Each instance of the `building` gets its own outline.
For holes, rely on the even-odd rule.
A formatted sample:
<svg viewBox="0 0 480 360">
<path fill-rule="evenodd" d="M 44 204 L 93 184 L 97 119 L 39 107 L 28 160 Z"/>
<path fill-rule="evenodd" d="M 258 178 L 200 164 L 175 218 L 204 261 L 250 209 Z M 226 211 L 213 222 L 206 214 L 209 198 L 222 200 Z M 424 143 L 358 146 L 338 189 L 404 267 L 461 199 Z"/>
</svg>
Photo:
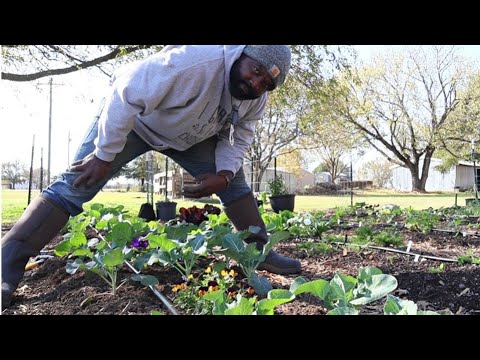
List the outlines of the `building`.
<svg viewBox="0 0 480 360">
<path fill-rule="evenodd" d="M 4 189 L 11 189 L 12 187 L 12 185 L 10 181 L 8 180 L 3 180 L 2 178 L 1 184 L 1 188 Z"/>
<path fill-rule="evenodd" d="M 461 161 L 456 165 L 450 169 L 447 173 L 443 174 L 435 168 L 437 166 L 441 164 L 441 159 L 432 158 L 431 160 L 430 167 L 425 189 L 427 191 L 453 191 L 455 187 L 459 187 L 461 190 L 472 189 L 474 182 L 474 168 L 472 162 L 465 161 Z M 392 177 L 391 188 L 392 188 L 398 191 L 412 191 L 412 179 L 410 169 L 396 165 L 392 167 Z M 477 179 L 480 179 L 480 168 L 476 167 Z"/>
<path fill-rule="evenodd" d="M 183 169 L 179 167 L 178 170 L 171 170 L 167 172 L 167 178 L 165 172 L 154 174 L 154 192 L 158 195 L 165 196 L 165 191 L 167 192 L 167 196 L 169 199 L 178 198 L 182 197 L 182 192 L 183 184 L 188 183 L 186 184 L 194 183 L 194 178 L 188 172 Z"/>
<path fill-rule="evenodd" d="M 285 184 L 287 188 L 288 192 L 293 193 L 299 192 L 304 190 L 305 186 L 309 185 L 314 187 L 315 181 L 315 176 L 310 172 L 303 169 L 300 170 L 300 176 L 297 176 L 284 170 L 280 168 L 276 168 L 276 173 L 277 177 L 279 176 L 283 177 Z M 261 184 L 260 182 L 259 192 L 263 192 L 268 191 L 268 182 L 275 177 L 275 168 L 267 168 L 262 177 Z M 244 168 L 247 183 L 251 186 L 250 181 L 251 178 L 249 168 Z"/>
<path fill-rule="evenodd" d="M 315 175 L 315 183 L 331 183 L 332 181 L 332 176 L 330 173 L 326 172 L 320 172 L 316 174 Z"/>
<path fill-rule="evenodd" d="M 185 170 L 179 167 L 176 173 L 174 170 L 168 171 L 167 177 L 165 176 L 165 172 L 154 174 L 154 192 L 158 195 L 165 196 L 165 188 L 167 192 L 167 196 L 169 199 L 182 197 L 182 192 L 183 184 L 190 184 L 194 183 L 194 178 Z M 315 178 L 313 174 L 308 171 L 301 169 L 301 176 L 298 177 L 290 173 L 277 168 L 276 172 L 278 176 L 282 176 L 289 192 L 294 193 L 305 190 L 303 189 L 308 185 L 313 186 L 315 183 Z M 261 179 L 260 192 L 268 191 L 268 182 L 274 178 L 275 174 L 275 168 L 268 168 Z M 247 168 L 244 169 L 247 182 L 250 186 L 250 174 Z"/>
</svg>

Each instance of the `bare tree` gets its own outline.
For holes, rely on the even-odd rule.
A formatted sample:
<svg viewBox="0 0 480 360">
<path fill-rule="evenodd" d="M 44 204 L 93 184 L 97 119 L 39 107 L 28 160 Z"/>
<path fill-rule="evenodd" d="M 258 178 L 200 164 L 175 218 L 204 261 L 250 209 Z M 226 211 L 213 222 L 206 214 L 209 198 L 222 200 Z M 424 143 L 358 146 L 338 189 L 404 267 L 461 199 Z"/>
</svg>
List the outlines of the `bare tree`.
<svg viewBox="0 0 480 360">
<path fill-rule="evenodd" d="M 361 179 L 373 181 L 374 185 L 383 188 L 387 187 L 391 183 L 393 171 L 392 170 L 392 163 L 384 159 L 374 159 L 376 160 L 371 160 L 365 163 L 359 171 L 359 175 Z"/>
<path fill-rule="evenodd" d="M 284 85 L 271 94 L 264 117 L 258 124 L 254 143 L 249 154 L 247 154 L 247 161 L 253 169 L 254 181 L 257 192 L 261 180 L 266 169 L 272 162 L 275 156 L 281 156 L 307 148 L 304 142 L 298 139 L 299 135 L 308 135 L 300 129 L 299 125 L 306 114 L 309 103 L 308 93 L 314 90 L 318 93 L 325 87 L 329 87 L 329 81 L 338 70 L 348 68 L 351 58 L 355 55 L 351 47 L 345 46 L 310 45 L 292 45 L 292 64 L 289 77 Z"/>
<path fill-rule="evenodd" d="M 403 52 L 375 58 L 371 67 L 360 70 L 357 77 L 353 77 L 351 73 L 346 74 L 347 87 L 337 86 L 337 92 L 328 99 L 341 115 L 361 132 L 365 140 L 391 162 L 410 169 L 412 177 L 412 191 L 425 192 L 425 186 L 428 176 L 431 159 L 435 151 L 441 144 L 441 131 L 451 119 L 451 115 L 460 102 L 458 91 L 462 89 L 463 82 L 467 77 L 468 70 L 464 63 L 464 59 L 457 56 L 455 47 L 426 46 L 407 49 Z"/>
<path fill-rule="evenodd" d="M 302 100 L 302 95 L 298 90 L 298 82 L 289 78 L 283 86 L 271 94 L 262 120 L 257 123 L 255 134 L 254 142 L 251 147 L 251 151 L 246 154 L 246 159 L 253 170 L 255 187 L 254 191 L 259 191 L 260 183 L 264 173 L 275 157 L 296 150 L 291 146 L 293 141 L 297 138 L 299 131 L 297 120 L 303 111 L 305 103 L 305 99 Z"/>
<path fill-rule="evenodd" d="M 11 182 L 13 190 L 15 189 L 15 185 L 25 180 L 26 169 L 26 165 L 17 159 L 13 161 L 9 161 L 2 164 L 2 179 L 5 179 Z"/>
<path fill-rule="evenodd" d="M 1 74 L 1 79 L 13 81 L 31 81 L 39 79 L 43 77 L 65 74 L 84 69 L 93 67 L 97 67 L 107 75 L 110 76 L 114 65 L 117 62 L 130 61 L 134 58 L 140 58 L 159 50 L 163 46 L 141 45 L 101 45 L 97 46 L 89 45 L 30 45 L 26 46 L 20 45 L 4 45 L 2 48 L 2 56 L 4 60 L 4 70 Z"/>
<path fill-rule="evenodd" d="M 37 168 L 33 170 L 32 177 L 32 181 L 35 185 L 38 190 L 40 188 L 40 184 L 41 182 L 43 187 L 44 187 L 48 186 L 47 179 L 47 173 L 46 169 L 43 169 Z M 42 178 L 44 179 L 41 179 L 41 175 L 42 173 Z"/>
</svg>

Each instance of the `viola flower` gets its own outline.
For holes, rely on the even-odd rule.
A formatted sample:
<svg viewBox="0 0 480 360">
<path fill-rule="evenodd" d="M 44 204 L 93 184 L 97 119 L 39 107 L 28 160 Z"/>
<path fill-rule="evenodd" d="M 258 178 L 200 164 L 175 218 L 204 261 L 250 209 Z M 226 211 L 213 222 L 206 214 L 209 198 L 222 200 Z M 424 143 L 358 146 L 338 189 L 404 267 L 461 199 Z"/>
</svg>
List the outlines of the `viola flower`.
<svg viewBox="0 0 480 360">
<path fill-rule="evenodd" d="M 235 287 L 230 287 L 227 289 L 227 293 L 228 297 L 232 298 L 232 299 L 236 297 L 237 292 Z"/>
<path fill-rule="evenodd" d="M 203 296 L 207 293 L 209 289 L 208 288 L 208 287 L 203 286 L 201 287 L 200 287 L 198 291 L 198 295 L 202 297 Z"/>
<path fill-rule="evenodd" d="M 172 288 L 172 292 L 176 292 L 187 289 L 187 287 L 185 283 L 180 284 L 176 285 Z"/>
<path fill-rule="evenodd" d="M 227 278 L 230 277 L 234 278 L 239 274 L 233 270 L 225 269 L 221 271 L 221 275 L 223 278 Z"/>
<path fill-rule="evenodd" d="M 205 270 L 205 274 L 206 272 L 207 274 L 212 272 L 212 268 L 210 266 L 206 268 L 208 269 Z"/>
<path fill-rule="evenodd" d="M 148 240 L 141 240 L 138 238 L 134 238 L 132 243 L 133 244 L 129 246 L 130 248 L 145 249 L 147 248 L 149 244 Z"/>
</svg>

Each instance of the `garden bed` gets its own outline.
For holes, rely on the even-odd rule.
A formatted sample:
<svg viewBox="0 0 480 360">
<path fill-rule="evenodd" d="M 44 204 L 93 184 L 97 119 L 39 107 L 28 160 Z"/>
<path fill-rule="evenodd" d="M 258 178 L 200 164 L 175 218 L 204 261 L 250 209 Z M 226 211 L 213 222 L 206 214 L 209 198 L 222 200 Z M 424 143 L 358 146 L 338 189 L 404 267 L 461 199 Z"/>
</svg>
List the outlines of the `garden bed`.
<svg viewBox="0 0 480 360">
<path fill-rule="evenodd" d="M 276 247 L 279 253 L 300 259 L 303 270 L 301 274 L 306 280 L 326 279 L 330 281 L 336 272 L 356 276 L 360 268 L 368 266 L 378 267 L 383 273 L 393 275 L 398 281 L 398 286 L 393 293 L 397 297 L 414 301 L 420 310 L 446 310 L 454 314 L 480 314 L 479 294 L 480 290 L 480 265 L 452 263 L 431 260 L 374 249 L 336 245 L 326 252 L 320 252 L 313 244 L 309 247 L 299 246 L 300 243 L 316 244 L 317 239 L 291 239 L 279 243 Z M 26 314 L 74 315 L 148 315 L 157 310 L 168 313 L 162 303 L 148 288 L 130 280 L 126 281 L 113 297 L 109 286 L 96 275 L 88 276 L 83 271 L 71 275 L 66 272 L 66 257 L 53 257 L 26 273 L 16 292 L 11 306 L 3 311 L 3 315 Z M 426 254 L 455 259 L 466 253 L 480 253 L 480 239 L 475 236 L 465 236 L 435 231 L 425 234 L 404 229 L 403 233 L 405 242 L 412 241 L 411 252 Z M 275 315 L 324 315 L 327 311 L 321 299 L 310 294 L 300 294 L 291 302 L 275 308 Z M 182 281 L 180 274 L 173 269 L 169 269 L 156 265 L 149 268 L 146 274 L 155 275 L 159 281 L 158 290 L 171 301 L 175 295 L 172 291 L 173 287 Z M 297 275 L 281 276 L 258 270 L 259 275 L 267 277 L 276 289 L 288 289 Z M 382 314 L 384 299 L 362 307 L 361 314 Z M 125 265 L 120 272 L 120 281 L 133 273 Z M 59 237 L 45 249 L 50 249 L 62 239 Z M 208 263 L 208 258 L 201 261 Z"/>
</svg>

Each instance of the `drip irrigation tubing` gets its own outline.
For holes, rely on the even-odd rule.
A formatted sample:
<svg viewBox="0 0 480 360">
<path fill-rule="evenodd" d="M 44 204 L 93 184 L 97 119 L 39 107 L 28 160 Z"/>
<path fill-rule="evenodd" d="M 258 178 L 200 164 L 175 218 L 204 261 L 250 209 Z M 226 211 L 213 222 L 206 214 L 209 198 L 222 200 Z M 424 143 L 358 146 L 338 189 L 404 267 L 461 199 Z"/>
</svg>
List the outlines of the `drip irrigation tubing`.
<svg viewBox="0 0 480 360">
<path fill-rule="evenodd" d="M 480 237 L 480 232 L 478 231 L 470 231 L 452 229 L 448 229 L 432 228 L 431 231 L 443 232 L 447 233 L 458 234 L 462 234 L 463 237 Z M 390 227 L 405 228 L 405 225 L 400 223 L 376 223 L 372 225 L 374 226 L 387 227 L 392 226 Z M 335 225 L 341 227 L 342 224 L 347 225 L 353 228 L 360 227 L 360 221 L 359 223 L 351 222 L 342 222 L 342 223 Z"/>
<path fill-rule="evenodd" d="M 455 259 L 434 256 L 430 255 L 426 255 L 410 252 L 403 250 L 396 249 L 378 246 L 368 245 L 364 245 L 354 244 L 346 242 L 333 242 L 334 244 L 341 245 L 358 246 L 356 247 L 368 248 L 398 253 L 411 256 L 416 256 L 438 261 L 449 262 L 453 262 L 457 263 L 459 261 Z"/>
</svg>

